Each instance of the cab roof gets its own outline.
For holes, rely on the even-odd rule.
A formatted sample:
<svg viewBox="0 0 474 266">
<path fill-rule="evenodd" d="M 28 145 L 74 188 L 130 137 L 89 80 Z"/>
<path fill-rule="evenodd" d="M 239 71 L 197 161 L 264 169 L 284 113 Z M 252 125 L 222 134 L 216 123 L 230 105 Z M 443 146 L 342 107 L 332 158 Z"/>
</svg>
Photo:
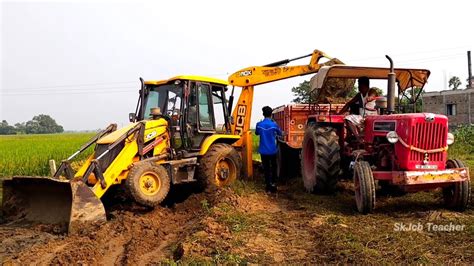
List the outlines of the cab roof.
<svg viewBox="0 0 474 266">
<path fill-rule="evenodd" d="M 185 75 L 179 75 L 181 76 L 176 76 L 166 80 L 155 80 L 145 81 L 146 86 L 147 85 L 160 85 L 167 84 L 174 81 L 179 80 L 189 80 L 205 82 L 213 83 L 222 85 L 226 86 L 230 84 L 227 81 L 219 79 L 208 77 L 203 76 Z"/>
</svg>

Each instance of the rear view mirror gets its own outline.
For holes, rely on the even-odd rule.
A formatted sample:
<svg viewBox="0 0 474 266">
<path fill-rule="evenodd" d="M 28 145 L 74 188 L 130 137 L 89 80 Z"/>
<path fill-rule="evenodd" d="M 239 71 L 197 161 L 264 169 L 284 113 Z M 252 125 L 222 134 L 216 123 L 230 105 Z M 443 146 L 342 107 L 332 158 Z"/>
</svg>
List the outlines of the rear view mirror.
<svg viewBox="0 0 474 266">
<path fill-rule="evenodd" d="M 129 121 L 131 122 L 135 122 L 136 120 L 136 114 L 134 113 L 129 113 Z"/>
</svg>

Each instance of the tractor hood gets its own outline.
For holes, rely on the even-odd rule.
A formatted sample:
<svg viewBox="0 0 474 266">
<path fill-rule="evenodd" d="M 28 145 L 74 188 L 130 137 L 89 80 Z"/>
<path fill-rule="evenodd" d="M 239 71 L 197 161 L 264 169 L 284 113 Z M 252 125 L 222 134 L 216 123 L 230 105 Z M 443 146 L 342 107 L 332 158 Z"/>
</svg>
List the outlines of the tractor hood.
<svg viewBox="0 0 474 266">
<path fill-rule="evenodd" d="M 389 115 L 367 116 L 365 120 L 365 127 L 366 133 L 364 137 L 366 143 L 374 143 L 376 138 L 386 139 L 387 133 L 393 131 L 396 133 L 398 140 L 393 144 L 395 155 L 399 158 L 398 163 L 401 169 L 411 170 L 430 169 L 444 170 L 447 157 L 448 120 L 446 116 L 437 114 L 425 113 L 417 113 L 415 114 L 399 114 Z M 434 167 L 432 168 L 422 168 L 424 167 Z"/>
</svg>

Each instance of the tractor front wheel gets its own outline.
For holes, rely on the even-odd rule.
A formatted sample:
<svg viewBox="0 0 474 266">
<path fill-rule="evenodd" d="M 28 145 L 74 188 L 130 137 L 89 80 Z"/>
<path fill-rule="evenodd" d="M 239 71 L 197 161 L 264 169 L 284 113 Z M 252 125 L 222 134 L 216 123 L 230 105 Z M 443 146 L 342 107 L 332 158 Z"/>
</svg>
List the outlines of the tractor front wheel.
<svg viewBox="0 0 474 266">
<path fill-rule="evenodd" d="M 375 184 L 372 171 L 368 162 L 364 161 L 359 161 L 355 163 L 354 170 L 354 181 L 355 197 L 357 209 L 360 213 L 365 214 L 372 212 L 375 206 Z"/>
<path fill-rule="evenodd" d="M 155 207 L 161 203 L 165 199 L 169 192 L 170 188 L 170 178 L 167 171 L 163 166 L 152 163 L 142 163 L 138 162 L 131 169 L 126 180 L 126 186 L 131 196 L 137 203 L 150 207 Z"/>
<path fill-rule="evenodd" d="M 213 144 L 199 162 L 197 179 L 199 184 L 202 189 L 213 189 L 229 185 L 235 181 L 240 175 L 242 165 L 240 156 L 236 150 L 231 145 L 223 143 L 216 143 L 218 144 Z"/>
<path fill-rule="evenodd" d="M 448 187 L 443 188 L 443 197 L 445 205 L 447 208 L 458 211 L 464 211 L 468 205 L 470 199 L 471 189 L 470 180 L 466 179 L 465 181 L 459 182 L 453 184 Z M 463 162 L 454 158 L 453 160 L 448 160 L 446 164 L 446 168 L 464 168 L 465 166 Z"/>
</svg>

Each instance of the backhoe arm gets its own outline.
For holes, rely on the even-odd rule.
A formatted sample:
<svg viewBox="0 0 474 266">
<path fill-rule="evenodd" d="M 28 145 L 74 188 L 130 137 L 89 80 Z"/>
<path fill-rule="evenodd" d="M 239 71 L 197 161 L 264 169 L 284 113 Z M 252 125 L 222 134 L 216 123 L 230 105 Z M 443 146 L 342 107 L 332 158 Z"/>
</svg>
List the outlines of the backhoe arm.
<svg viewBox="0 0 474 266">
<path fill-rule="evenodd" d="M 262 66 L 253 66 L 242 69 L 229 76 L 228 80 L 231 85 L 242 87 L 242 91 L 232 114 L 233 121 L 232 128 L 232 133 L 243 137 L 233 145 L 242 149 L 243 160 L 243 172 L 246 178 L 253 178 L 252 157 L 252 138 L 250 128 L 251 117 L 253 101 L 254 86 L 298 76 L 306 75 L 318 72 L 322 66 L 328 66 L 338 64 L 344 64 L 339 60 L 328 56 L 324 53 L 318 50 L 314 50 L 312 54 L 290 59 L 283 60 Z M 283 66 L 290 62 L 312 56 L 309 65 Z M 330 60 L 323 63 L 318 63 L 322 57 Z"/>
<path fill-rule="evenodd" d="M 241 87 L 258 85 L 289 78 L 299 76 L 306 75 L 318 72 L 322 66 L 340 64 L 344 64 L 336 58 L 332 58 L 318 50 L 314 50 L 312 54 L 310 54 L 292 59 L 283 60 L 263 66 L 253 66 L 242 69 L 232 74 L 228 80 L 231 85 Z M 282 66 L 290 62 L 311 56 L 311 60 L 308 65 L 286 66 Z M 326 58 L 330 61 L 321 64 L 318 62 L 322 58 Z"/>
</svg>

